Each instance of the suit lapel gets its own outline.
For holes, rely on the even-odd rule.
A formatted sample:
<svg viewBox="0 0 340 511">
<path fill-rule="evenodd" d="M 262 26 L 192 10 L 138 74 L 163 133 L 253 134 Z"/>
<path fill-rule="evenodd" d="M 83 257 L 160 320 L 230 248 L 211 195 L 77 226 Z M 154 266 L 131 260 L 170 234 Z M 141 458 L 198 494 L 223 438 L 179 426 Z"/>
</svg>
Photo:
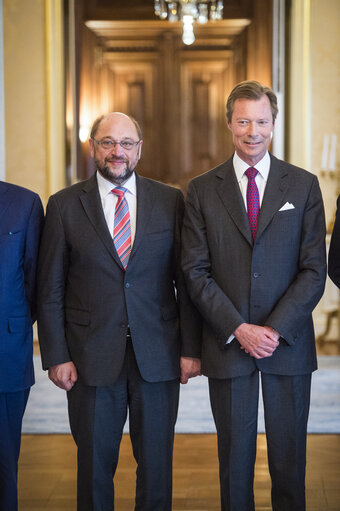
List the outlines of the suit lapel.
<svg viewBox="0 0 340 511">
<path fill-rule="evenodd" d="M 284 197 L 288 188 L 287 172 L 277 159 L 271 155 L 271 163 L 270 170 L 259 215 L 256 238 L 258 238 L 264 231 L 272 219 L 274 215 L 280 208 L 284 202 Z"/>
<path fill-rule="evenodd" d="M 253 246 L 252 236 L 248 218 L 239 185 L 236 177 L 231 158 L 225 163 L 221 165 L 216 174 L 217 180 L 217 193 L 232 219 L 241 233 L 247 240 Z"/>
<path fill-rule="evenodd" d="M 89 180 L 84 183 L 83 192 L 80 196 L 80 200 L 87 215 L 96 232 L 110 254 L 117 263 L 117 264 L 123 268 L 119 257 L 114 246 L 112 237 L 107 226 L 100 198 L 96 176 L 94 175 Z"/>
<path fill-rule="evenodd" d="M 148 181 L 136 174 L 137 203 L 136 233 L 134 243 L 132 249 L 131 257 L 134 255 L 145 234 L 146 228 L 149 222 L 149 220 L 156 198 L 153 193 L 152 189 L 149 185 Z"/>
</svg>

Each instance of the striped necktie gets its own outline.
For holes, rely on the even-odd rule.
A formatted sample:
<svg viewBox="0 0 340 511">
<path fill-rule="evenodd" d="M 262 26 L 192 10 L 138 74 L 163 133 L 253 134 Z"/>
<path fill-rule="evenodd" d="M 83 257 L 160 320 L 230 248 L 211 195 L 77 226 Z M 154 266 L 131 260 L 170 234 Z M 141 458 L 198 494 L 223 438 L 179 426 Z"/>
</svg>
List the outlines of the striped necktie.
<svg viewBox="0 0 340 511">
<path fill-rule="evenodd" d="M 117 187 L 111 190 L 118 198 L 115 209 L 114 226 L 113 238 L 116 250 L 124 268 L 126 270 L 131 251 L 131 232 L 129 208 L 125 196 L 126 188 L 122 187 Z"/>
<path fill-rule="evenodd" d="M 260 208 L 259 193 L 256 183 L 255 178 L 258 172 L 255 168 L 251 167 L 245 171 L 245 175 L 247 176 L 248 180 L 247 190 L 246 194 L 247 204 L 247 212 L 250 224 L 253 240 L 255 240 L 256 234 L 258 217 Z"/>
</svg>

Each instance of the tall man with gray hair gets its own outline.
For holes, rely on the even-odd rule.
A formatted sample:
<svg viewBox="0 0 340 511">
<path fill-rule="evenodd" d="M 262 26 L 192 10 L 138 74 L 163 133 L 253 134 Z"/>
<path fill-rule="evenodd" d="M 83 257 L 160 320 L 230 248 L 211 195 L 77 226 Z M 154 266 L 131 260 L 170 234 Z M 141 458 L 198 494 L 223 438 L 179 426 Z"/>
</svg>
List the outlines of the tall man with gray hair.
<svg viewBox="0 0 340 511">
<path fill-rule="evenodd" d="M 322 197 L 316 176 L 276 158 L 268 152 L 277 113 L 277 100 L 272 90 L 254 81 L 244 81 L 235 86 L 227 100 L 227 123 L 233 137 L 235 152 L 231 158 L 214 169 L 194 179 L 189 185 L 183 231 L 183 249 L 182 264 L 191 297 L 204 318 L 202 349 L 202 372 L 209 377 L 210 400 L 217 431 L 220 468 L 221 502 L 223 511 L 254 511 L 253 481 L 256 451 L 259 379 L 261 373 L 269 467 L 272 480 L 272 506 L 274 511 L 305 511 L 305 477 L 307 424 L 310 402 L 311 373 L 317 368 L 312 312 L 323 293 L 326 273 L 325 250 L 325 223 Z"/>
</svg>

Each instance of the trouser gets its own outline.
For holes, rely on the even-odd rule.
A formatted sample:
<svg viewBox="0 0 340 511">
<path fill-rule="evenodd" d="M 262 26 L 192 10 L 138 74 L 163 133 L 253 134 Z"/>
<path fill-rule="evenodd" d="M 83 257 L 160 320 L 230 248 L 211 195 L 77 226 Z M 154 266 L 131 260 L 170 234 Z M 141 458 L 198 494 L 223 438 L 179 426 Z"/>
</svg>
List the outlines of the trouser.
<svg viewBox="0 0 340 511">
<path fill-rule="evenodd" d="M 20 450 L 22 421 L 28 398 L 30 389 L 26 389 L 18 392 L 0 393 L 0 507 L 1 511 L 17 511 L 17 485 L 18 463 Z"/>
<path fill-rule="evenodd" d="M 269 469 L 272 481 L 272 511 L 305 511 L 305 476 L 307 424 L 310 401 L 311 374 L 294 376 L 272 375 L 261 373 L 268 455 Z M 209 389 L 212 410 L 217 430 L 218 440 L 218 450 L 220 469 L 221 507 L 222 511 L 255 511 L 253 490 L 254 470 L 256 453 L 258 404 L 259 388 L 259 374 L 256 370 L 251 375 L 229 379 L 209 379 Z"/>
<path fill-rule="evenodd" d="M 170 511 L 172 498 L 172 468 L 174 429 L 177 416 L 179 393 L 179 380 L 150 383 L 142 379 L 136 361 L 131 341 L 128 340 L 123 368 L 119 377 L 114 384 L 106 387 L 98 387 L 86 386 L 78 382 L 68 394 L 69 414 L 71 430 L 78 449 L 78 511 L 112 511 L 114 507 L 114 489 L 113 478 L 117 467 L 120 444 L 124 425 L 129 409 L 129 424 L 133 453 L 137 463 L 137 473 L 135 511 Z"/>
</svg>

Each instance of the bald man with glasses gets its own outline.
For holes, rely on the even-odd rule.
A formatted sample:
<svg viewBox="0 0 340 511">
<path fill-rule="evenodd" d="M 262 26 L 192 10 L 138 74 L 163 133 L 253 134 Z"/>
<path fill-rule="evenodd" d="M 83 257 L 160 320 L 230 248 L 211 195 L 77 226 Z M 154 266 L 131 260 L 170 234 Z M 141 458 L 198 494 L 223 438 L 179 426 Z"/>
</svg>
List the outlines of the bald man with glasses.
<svg viewBox="0 0 340 511">
<path fill-rule="evenodd" d="M 78 449 L 78 511 L 108 511 L 114 509 L 114 487 L 113 482 L 124 424 L 129 411 L 130 436 L 137 466 L 136 511 L 170 511 L 172 495 L 172 459 L 174 432 L 178 405 L 180 370 L 182 365 L 182 381 L 198 372 L 199 340 L 197 315 L 187 296 L 179 263 L 180 234 L 184 204 L 182 193 L 177 189 L 138 175 L 135 170 L 141 155 L 143 141 L 140 127 L 135 120 L 122 113 L 112 113 L 96 120 L 91 131 L 90 148 L 97 170 L 96 174 L 86 181 L 72 186 L 53 195 L 49 200 L 42 242 L 39 269 L 39 335 L 43 365 L 52 381 L 67 392 L 71 430 Z"/>
</svg>

